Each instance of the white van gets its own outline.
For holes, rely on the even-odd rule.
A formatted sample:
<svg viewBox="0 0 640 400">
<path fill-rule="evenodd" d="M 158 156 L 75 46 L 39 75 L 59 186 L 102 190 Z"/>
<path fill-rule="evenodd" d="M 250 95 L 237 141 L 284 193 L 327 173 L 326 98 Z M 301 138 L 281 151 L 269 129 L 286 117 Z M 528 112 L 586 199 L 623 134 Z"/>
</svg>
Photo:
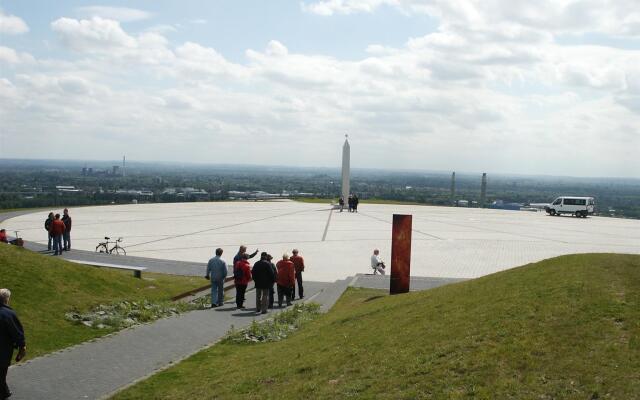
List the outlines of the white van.
<svg viewBox="0 0 640 400">
<path fill-rule="evenodd" d="M 562 196 L 555 199 L 552 203 L 545 207 L 546 212 L 550 215 L 571 214 L 575 215 L 577 217 L 581 217 L 586 218 L 588 214 L 593 214 L 594 211 L 595 201 L 593 197 L 578 197 Z"/>
</svg>

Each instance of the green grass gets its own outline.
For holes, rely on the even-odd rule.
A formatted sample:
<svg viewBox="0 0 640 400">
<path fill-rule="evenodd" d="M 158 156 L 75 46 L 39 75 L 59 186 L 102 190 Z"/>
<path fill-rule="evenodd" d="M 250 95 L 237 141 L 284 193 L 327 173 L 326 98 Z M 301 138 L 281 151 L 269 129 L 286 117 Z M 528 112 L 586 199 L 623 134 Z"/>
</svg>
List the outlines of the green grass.
<svg viewBox="0 0 640 400">
<path fill-rule="evenodd" d="M 82 266 L 49 256 L 40 255 L 18 247 L 0 244 L 0 287 L 12 290 L 11 306 L 18 314 L 24 326 L 27 338 L 28 358 L 30 358 L 86 341 L 113 332 L 113 329 L 93 329 L 67 321 L 63 315 L 71 310 L 86 311 L 99 304 L 106 304 L 121 300 L 167 300 L 176 295 L 206 284 L 204 278 L 147 273 L 143 273 L 143 279 L 134 278 L 130 271 L 122 271 Z"/>
<path fill-rule="evenodd" d="M 591 254 L 559 257 L 484 277 L 427 291 L 388 297 L 384 292 L 365 289 L 349 289 L 329 313 L 311 322 L 283 342 L 258 344 L 218 344 L 116 395 L 115 399 L 259 399 L 346 398 L 382 399 L 632 399 L 640 395 L 640 255 Z"/>
</svg>

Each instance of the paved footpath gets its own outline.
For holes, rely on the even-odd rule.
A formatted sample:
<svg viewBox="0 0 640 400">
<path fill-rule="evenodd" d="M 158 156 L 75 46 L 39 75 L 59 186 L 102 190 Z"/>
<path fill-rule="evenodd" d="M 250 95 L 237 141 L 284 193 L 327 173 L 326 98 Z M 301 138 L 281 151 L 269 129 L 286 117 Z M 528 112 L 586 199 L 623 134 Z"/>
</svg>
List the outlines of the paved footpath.
<svg viewBox="0 0 640 400">
<path fill-rule="evenodd" d="M 277 312 L 278 308 L 265 315 L 258 315 L 251 309 L 239 311 L 231 301 L 216 309 L 194 311 L 148 324 L 136 326 L 105 337 L 88 342 L 11 367 L 9 371 L 8 380 L 16 400 L 97 399 L 106 397 L 119 389 L 146 377 L 197 352 L 221 339 L 233 327 L 238 328 L 247 326 L 254 320 L 261 320 Z M 322 302 L 325 309 L 334 303 L 347 285 L 346 281 L 339 281 L 341 288 L 332 288 L 333 284 L 313 282 L 305 282 L 305 292 L 307 300 Z M 247 306 L 255 306 L 255 296 L 253 290 L 247 294 Z"/>
</svg>

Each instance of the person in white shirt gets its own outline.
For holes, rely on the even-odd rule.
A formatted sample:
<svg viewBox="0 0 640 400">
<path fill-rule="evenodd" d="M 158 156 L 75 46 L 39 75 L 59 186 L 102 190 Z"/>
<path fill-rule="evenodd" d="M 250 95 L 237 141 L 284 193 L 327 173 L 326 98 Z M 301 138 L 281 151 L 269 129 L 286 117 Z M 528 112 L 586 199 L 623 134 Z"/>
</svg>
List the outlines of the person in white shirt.
<svg viewBox="0 0 640 400">
<path fill-rule="evenodd" d="M 374 276 L 378 273 L 382 274 L 380 275 L 385 275 L 385 268 L 386 268 L 384 263 L 379 255 L 379 250 L 375 249 L 372 256 L 371 257 L 371 266 L 374 271 Z"/>
</svg>

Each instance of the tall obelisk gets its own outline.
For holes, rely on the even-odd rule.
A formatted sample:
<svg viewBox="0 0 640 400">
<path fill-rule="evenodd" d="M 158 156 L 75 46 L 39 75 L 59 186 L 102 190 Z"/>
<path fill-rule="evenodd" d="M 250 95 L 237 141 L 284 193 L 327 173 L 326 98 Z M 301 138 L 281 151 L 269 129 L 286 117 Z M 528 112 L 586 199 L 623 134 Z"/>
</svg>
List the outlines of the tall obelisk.
<svg viewBox="0 0 640 400">
<path fill-rule="evenodd" d="M 350 146 L 348 140 L 348 135 L 345 135 L 345 141 L 343 146 L 342 159 L 342 195 L 345 201 L 346 202 L 350 193 Z"/>
</svg>

